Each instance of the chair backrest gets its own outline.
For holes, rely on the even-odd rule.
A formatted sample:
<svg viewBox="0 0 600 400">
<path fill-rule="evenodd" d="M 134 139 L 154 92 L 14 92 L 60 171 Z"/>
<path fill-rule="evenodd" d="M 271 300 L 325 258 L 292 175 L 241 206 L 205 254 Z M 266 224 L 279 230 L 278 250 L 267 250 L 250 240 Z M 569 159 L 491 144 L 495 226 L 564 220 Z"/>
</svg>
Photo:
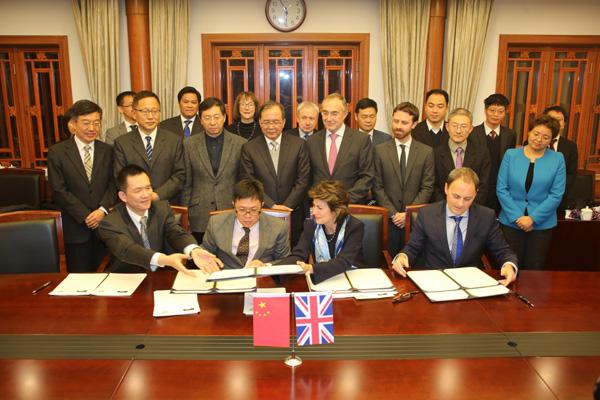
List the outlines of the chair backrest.
<svg viewBox="0 0 600 400">
<path fill-rule="evenodd" d="M 20 211 L 0 214 L 0 261 L 0 274 L 37 273 L 66 272 L 66 264 L 61 213 L 57 211 L 36 210 L 32 211 Z"/>
<path fill-rule="evenodd" d="M 579 169 L 573 186 L 572 193 L 570 193 L 570 198 L 574 201 L 576 208 L 580 209 L 586 206 L 590 206 L 594 203 L 595 195 L 595 171 L 589 170 Z"/>
<path fill-rule="evenodd" d="M 428 204 L 414 204 L 406 206 L 405 211 L 406 215 L 405 216 L 405 243 L 408 243 L 412 226 L 417 216 L 418 210 Z"/>
<path fill-rule="evenodd" d="M 189 222 L 189 218 L 188 207 L 184 206 L 170 205 L 171 209 L 174 215 L 177 222 L 188 232 L 190 231 Z"/>
<path fill-rule="evenodd" d="M 374 268 L 380 268 L 386 266 L 390 267 L 390 258 L 388 252 L 388 213 L 387 209 L 383 207 L 354 204 L 349 204 L 349 210 L 350 214 L 364 223 L 363 254 L 368 265 Z"/>
<path fill-rule="evenodd" d="M 39 208 L 45 199 L 45 172 L 39 169 L 4 168 L 0 170 L 0 206 L 5 206 L 26 205 L 35 208 Z"/>
</svg>

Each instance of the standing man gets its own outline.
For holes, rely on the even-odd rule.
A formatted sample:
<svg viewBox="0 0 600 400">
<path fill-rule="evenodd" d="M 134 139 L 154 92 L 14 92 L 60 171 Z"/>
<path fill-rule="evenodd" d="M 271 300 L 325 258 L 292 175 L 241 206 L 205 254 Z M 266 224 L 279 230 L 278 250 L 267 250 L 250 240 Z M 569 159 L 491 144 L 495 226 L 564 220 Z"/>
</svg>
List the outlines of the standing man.
<svg viewBox="0 0 600 400">
<path fill-rule="evenodd" d="M 417 124 L 420 110 L 408 101 L 395 106 L 392 117 L 392 129 L 395 138 L 375 148 L 375 172 L 374 195 L 378 204 L 388 209 L 390 221 L 389 226 L 389 250 L 394 257 L 404 245 L 405 209 L 406 205 L 428 203 L 432 195 L 435 179 L 433 149 L 412 139 L 411 132 Z"/>
<path fill-rule="evenodd" d="M 446 144 L 448 137 L 448 133 L 444 121 L 448 111 L 449 97 L 448 93 L 441 89 L 433 89 L 426 93 L 425 113 L 426 119 L 420 122 L 413 131 L 412 135 L 414 139 L 423 143 L 431 147 L 435 147 L 441 144 Z"/>
<path fill-rule="evenodd" d="M 363 98 L 356 103 L 355 110 L 355 119 L 358 125 L 359 131 L 368 134 L 373 146 L 383 143 L 391 139 L 390 135 L 384 132 L 374 129 L 377 121 L 377 111 L 378 113 L 377 103 L 373 100 L 369 98 Z"/>
<path fill-rule="evenodd" d="M 115 190 L 113 180 L 109 166 L 113 163 L 112 148 L 97 139 L 101 129 L 102 109 L 95 103 L 85 100 L 79 100 L 67 112 L 69 129 L 73 136 L 50 147 L 48 154 L 48 180 L 52 189 L 54 202 L 59 206 L 62 215 L 68 272 L 91 272 L 95 271 L 105 255 L 105 248 L 98 236 L 96 230 L 115 200 Z"/>
<path fill-rule="evenodd" d="M 182 139 L 175 134 L 158 127 L 160 119 L 160 102 L 157 95 L 149 91 L 141 91 L 135 95 L 133 105 L 135 118 L 138 123 L 138 131 L 132 131 L 118 138 L 114 145 L 114 173 L 115 179 L 123 166 L 134 163 L 149 172 L 154 191 L 152 197 L 152 201 L 164 200 L 175 201 L 181 190 L 185 176 L 185 172 L 182 155 L 183 151 Z"/>
<path fill-rule="evenodd" d="M 201 94 L 193 87 L 187 86 L 180 90 L 177 96 L 180 111 L 180 115 L 161 121 L 159 127 L 177 134 L 182 138 L 186 138 L 199 133 L 202 131 L 202 126 L 198 118 L 198 108 L 201 101 Z"/>
<path fill-rule="evenodd" d="M 137 128 L 133 107 L 133 99 L 136 93 L 131 91 L 126 91 L 119 94 L 116 99 L 116 102 L 119 112 L 123 116 L 123 121 L 119 124 L 111 128 L 106 131 L 102 140 L 106 143 L 112 146 L 116 138 L 123 135 L 132 130 Z"/>
<path fill-rule="evenodd" d="M 487 197 L 491 166 L 487 148 L 478 146 L 475 142 L 468 140 L 473 129 L 471 112 L 463 108 L 457 108 L 451 112 L 448 121 L 448 128 L 449 138 L 445 143 L 434 148 L 434 156 L 436 180 L 433 200 L 438 201 L 443 200 L 445 184 L 449 173 L 456 168 L 468 167 L 475 171 L 478 176 L 479 182 L 477 194 L 475 202 L 479 204 L 485 204 Z"/>
<path fill-rule="evenodd" d="M 184 142 L 185 181 L 182 196 L 183 204 L 189 207 L 189 215 L 190 227 L 197 241 L 202 242 L 210 211 L 230 208 L 233 197 L 233 188 L 238 179 L 240 159 L 242 146 L 247 141 L 240 136 L 231 133 L 223 128 L 226 118 L 225 105 L 221 100 L 210 96 L 199 105 L 199 113 L 204 132 L 193 136 Z"/>
<path fill-rule="evenodd" d="M 287 134 L 291 134 L 299 137 L 302 139 L 307 140 L 316 130 L 318 122 L 319 110 L 318 105 L 310 101 L 304 101 L 298 105 L 296 114 L 298 126 L 285 132 Z"/>
<path fill-rule="evenodd" d="M 374 176 L 372 144 L 368 136 L 346 126 L 344 121 L 348 113 L 346 100 L 338 93 L 329 94 L 323 101 L 321 113 L 325 129 L 317 132 L 307 140 L 313 177 L 312 182 L 315 184 L 324 180 L 339 180 L 349 193 L 350 203 L 367 203 Z"/>
<path fill-rule="evenodd" d="M 490 162 L 491 166 L 488 193 L 485 205 L 499 213 L 500 207 L 496 194 L 496 185 L 499 167 L 505 152 L 510 148 L 515 148 L 516 144 L 516 135 L 515 131 L 507 127 L 501 125 L 504 120 L 509 101 L 504 95 L 497 93 L 489 96 L 484 100 L 485 112 L 485 121 L 480 125 L 476 126 L 470 136 L 473 142 L 481 148 L 487 148 L 490 155 Z"/>
<path fill-rule="evenodd" d="M 305 141 L 291 135 L 282 135 L 282 129 L 285 124 L 284 109 L 280 103 L 272 102 L 266 102 L 259 110 L 259 123 L 263 132 L 264 138 L 247 142 L 242 146 L 241 161 L 241 173 L 242 177 L 255 179 L 261 182 L 264 188 L 264 203 L 267 208 L 279 209 L 291 212 L 292 232 L 292 245 L 296 243 L 299 238 L 304 218 L 302 206 L 310 184 L 310 160 Z"/>
</svg>

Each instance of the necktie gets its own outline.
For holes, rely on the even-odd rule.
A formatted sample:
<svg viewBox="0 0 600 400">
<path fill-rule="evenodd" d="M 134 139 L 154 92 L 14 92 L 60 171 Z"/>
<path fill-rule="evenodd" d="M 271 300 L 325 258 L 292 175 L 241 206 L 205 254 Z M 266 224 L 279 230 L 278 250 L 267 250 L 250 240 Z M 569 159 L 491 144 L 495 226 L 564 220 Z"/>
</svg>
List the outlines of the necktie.
<svg viewBox="0 0 600 400">
<path fill-rule="evenodd" d="M 310 136 L 310 134 L 306 133 L 303 135 L 303 139 L 305 140 L 309 140 L 308 139 Z"/>
<path fill-rule="evenodd" d="M 402 183 L 404 183 L 406 178 L 405 173 L 406 175 L 406 156 L 405 149 L 406 145 L 402 144 L 400 144 L 401 151 L 400 164 L 400 175 Z"/>
<path fill-rule="evenodd" d="M 492 140 L 495 139 L 496 139 L 497 135 L 496 131 L 495 130 L 491 130 L 490 135 L 490 136 Z"/>
<path fill-rule="evenodd" d="M 460 222 L 463 217 L 461 216 L 450 216 L 455 222 L 455 226 L 452 243 L 451 252 L 452 257 L 454 265 L 457 265 L 461 255 L 463 247 L 463 242 L 462 233 L 460 227 Z"/>
<path fill-rule="evenodd" d="M 247 260 L 249 253 L 249 240 L 250 228 L 243 227 L 245 233 L 240 240 L 238 246 L 236 255 L 240 261 L 242 265 L 246 265 Z"/>
<path fill-rule="evenodd" d="M 130 127 L 130 131 L 137 132 L 138 132 L 138 126 L 136 125 L 131 125 Z"/>
<path fill-rule="evenodd" d="M 274 167 L 276 174 L 278 170 L 278 162 L 279 156 L 278 147 L 278 143 L 276 142 L 271 141 L 270 143 L 269 141 L 270 149 L 270 153 Z"/>
<path fill-rule="evenodd" d="M 192 122 L 192 120 L 187 120 L 183 123 L 185 123 L 185 126 L 183 130 L 185 139 L 191 135 L 190 125 Z"/>
<path fill-rule="evenodd" d="M 85 144 L 84 149 L 84 166 L 88 181 L 91 181 L 92 171 L 92 167 L 91 150 L 91 146 Z"/>
<path fill-rule="evenodd" d="M 153 152 L 153 150 L 151 142 L 152 138 L 149 135 L 145 137 L 146 141 L 147 141 L 146 148 L 145 148 L 148 160 L 151 161 Z"/>
<path fill-rule="evenodd" d="M 140 220 L 140 233 L 142 238 L 143 244 L 146 249 L 151 249 L 151 248 L 147 233 L 147 221 L 148 217 L 147 216 L 143 216 Z"/>
<path fill-rule="evenodd" d="M 463 165 L 463 151 L 464 151 L 462 147 L 457 147 L 456 152 L 456 160 L 455 164 L 456 168 L 461 168 Z"/>
<path fill-rule="evenodd" d="M 333 172 L 337 156 L 337 150 L 336 139 L 338 135 L 334 133 L 331 133 L 330 137 L 331 141 L 331 145 L 330 146 L 328 163 L 329 169 L 330 174 L 333 174 Z"/>
</svg>

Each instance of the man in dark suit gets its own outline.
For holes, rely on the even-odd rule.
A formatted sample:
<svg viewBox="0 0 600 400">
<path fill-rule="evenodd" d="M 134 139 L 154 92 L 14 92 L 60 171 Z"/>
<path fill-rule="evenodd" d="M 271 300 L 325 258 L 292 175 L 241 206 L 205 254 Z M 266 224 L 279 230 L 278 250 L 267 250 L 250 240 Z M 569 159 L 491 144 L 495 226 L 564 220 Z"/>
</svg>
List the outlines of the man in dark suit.
<svg viewBox="0 0 600 400">
<path fill-rule="evenodd" d="M 561 212 L 568 208 L 577 207 L 576 200 L 573 194 L 573 189 L 578 171 L 578 153 L 577 144 L 573 141 L 569 139 L 565 128 L 567 120 L 567 114 L 565 109 L 561 106 L 552 106 L 545 109 L 544 113 L 557 120 L 560 125 L 560 130 L 558 135 L 552 140 L 550 147 L 555 151 L 561 152 L 564 156 L 567 176 L 565 191 L 561 203 L 556 211 Z"/>
<path fill-rule="evenodd" d="M 448 134 L 444 121 L 448 111 L 449 97 L 448 93 L 441 89 L 432 89 L 426 93 L 424 113 L 426 118 L 416 126 L 412 133 L 412 137 L 416 140 L 429 146 L 434 147 L 447 142 Z"/>
<path fill-rule="evenodd" d="M 500 124 L 505 120 L 506 111 L 509 105 L 509 100 L 502 94 L 497 93 L 489 96 L 484 100 L 485 112 L 485 120 L 482 124 L 475 127 L 470 136 L 471 140 L 481 148 L 487 148 L 490 155 L 490 173 L 489 186 L 485 205 L 499 213 L 500 207 L 496 194 L 496 183 L 500 164 L 507 149 L 516 147 L 516 135 L 515 131 Z"/>
<path fill-rule="evenodd" d="M 68 119 L 68 127 L 73 137 L 51 146 L 48 152 L 48 178 L 53 194 L 53 199 L 61 211 L 62 215 L 68 272 L 91 272 L 96 270 L 105 254 L 105 249 L 97 235 L 96 229 L 115 201 L 115 189 L 111 172 L 109 167 L 113 163 L 112 147 L 96 139 L 100 132 L 102 110 L 97 104 L 86 100 L 79 100 L 64 114 Z"/>
<path fill-rule="evenodd" d="M 445 143 L 434 148 L 434 156 L 436 180 L 433 198 L 435 202 L 444 199 L 444 191 L 445 183 L 449 173 L 455 168 L 468 167 L 474 170 L 477 174 L 479 178 L 478 192 L 475 201 L 479 204 L 485 204 L 488 191 L 488 185 L 490 174 L 490 165 L 489 154 L 486 147 L 480 147 L 472 141 L 468 140 L 473 129 L 472 124 L 472 114 L 467 109 L 459 108 L 452 111 L 449 116 L 448 123 L 449 140 Z"/>
<path fill-rule="evenodd" d="M 468 167 L 454 169 L 449 175 L 445 186 L 446 200 L 435 203 L 421 209 L 416 220 L 409 242 L 395 258 L 393 262 L 393 269 L 401 275 L 406 277 L 406 270 L 412 265 L 428 268 L 442 268 L 481 265 L 481 258 L 484 250 L 488 250 L 501 265 L 502 284 L 507 285 L 514 281 L 517 275 L 517 257 L 508 245 L 501 232 L 493 210 L 473 203 L 477 192 L 478 180 L 477 174 Z"/>
<path fill-rule="evenodd" d="M 123 116 L 123 121 L 117 125 L 107 130 L 101 140 L 112 146 L 116 138 L 125 134 L 133 129 L 137 129 L 137 125 L 135 119 L 133 107 L 133 97 L 135 96 L 135 92 L 130 91 L 126 91 L 121 93 L 117 96 L 116 101 L 119 113 Z"/>
<path fill-rule="evenodd" d="M 185 181 L 183 186 L 182 203 L 189 207 L 189 213 L 190 227 L 197 241 L 201 243 L 206 227 L 210 211 L 219 210 L 230 208 L 233 197 L 233 188 L 238 179 L 242 145 L 246 143 L 246 139 L 227 131 L 224 127 L 226 116 L 225 104 L 220 100 L 214 97 L 209 97 L 202 102 L 199 107 L 200 119 L 204 129 L 202 133 L 192 136 L 184 142 Z"/>
<path fill-rule="evenodd" d="M 388 209 L 389 215 L 389 246 L 390 254 L 395 255 L 402 247 L 404 242 L 405 210 L 406 205 L 428 203 L 432 195 L 435 179 L 433 150 L 428 146 L 413 140 L 411 136 L 412 129 L 416 126 L 419 115 L 419 109 L 408 101 L 395 106 L 392 117 L 392 129 L 395 139 L 375 147 L 375 170 L 374 195 L 378 204 Z"/>
<path fill-rule="evenodd" d="M 259 123 L 265 138 L 249 141 L 242 146 L 241 161 L 241 177 L 258 179 L 263 185 L 265 193 L 264 202 L 266 207 L 291 212 L 292 232 L 292 246 L 297 242 L 301 231 L 304 217 L 302 206 L 310 184 L 310 161 L 305 141 L 291 135 L 282 135 L 282 129 L 285 124 L 283 105 L 275 102 L 266 102 L 259 110 Z"/>
<path fill-rule="evenodd" d="M 209 220 L 205 235 L 202 244 L 202 248 L 215 255 L 224 262 L 225 268 L 261 267 L 266 263 L 273 263 L 289 255 L 290 251 L 287 223 L 282 219 L 261 213 L 264 197 L 263 187 L 259 181 L 252 179 L 243 179 L 234 186 L 233 202 L 234 212 L 227 212 L 212 216 Z"/>
<path fill-rule="evenodd" d="M 371 141 L 373 146 L 383 143 L 391 139 L 390 135 L 384 132 L 374 129 L 377 121 L 377 111 L 378 113 L 377 103 L 373 100 L 369 98 L 363 98 L 356 103 L 355 110 L 355 117 L 359 130 L 360 131 L 369 135 Z"/>
<path fill-rule="evenodd" d="M 180 111 L 180 115 L 164 120 L 159 125 L 158 127 L 175 133 L 181 137 L 186 138 L 199 133 L 202 131 L 202 126 L 198 118 L 198 108 L 201 101 L 201 95 L 194 87 L 186 86 L 178 92 L 177 98 Z"/>
<path fill-rule="evenodd" d="M 121 201 L 107 217 L 100 223 L 99 233 L 113 256 L 112 264 L 107 269 L 112 272 L 141 272 L 156 271 L 159 267 L 170 266 L 185 273 L 190 273 L 185 266 L 188 259 L 192 258 L 196 266 L 208 272 L 220 269 L 223 264 L 211 254 L 200 248 L 194 238 L 176 222 L 168 202 L 164 201 L 152 202 L 153 192 L 149 176 L 144 169 L 136 165 L 127 165 L 118 173 L 117 182 L 119 189 L 118 195 Z M 166 243 L 179 252 L 165 255 Z"/>
<path fill-rule="evenodd" d="M 310 101 L 304 101 L 298 105 L 296 116 L 298 126 L 283 133 L 300 137 L 302 139 L 307 140 L 315 131 L 318 125 L 319 109 L 318 105 Z"/>
<path fill-rule="evenodd" d="M 115 178 L 124 165 L 135 164 L 149 171 L 154 190 L 153 201 L 166 200 L 175 202 L 181 190 L 185 176 L 182 139 L 175 134 L 158 127 L 160 119 L 160 102 L 157 95 L 149 91 L 140 91 L 134 98 L 133 106 L 136 120 L 138 124 L 138 131 L 132 131 L 118 138 L 114 145 L 114 172 Z"/>
<path fill-rule="evenodd" d="M 344 187 L 348 191 L 351 203 L 367 203 L 374 176 L 372 144 L 368 136 L 346 126 L 344 121 L 348 113 L 346 100 L 338 93 L 329 94 L 323 101 L 321 113 L 325 129 L 314 134 L 307 142 L 311 163 L 313 178 L 313 184 L 326 180 L 340 180 Z"/>
</svg>

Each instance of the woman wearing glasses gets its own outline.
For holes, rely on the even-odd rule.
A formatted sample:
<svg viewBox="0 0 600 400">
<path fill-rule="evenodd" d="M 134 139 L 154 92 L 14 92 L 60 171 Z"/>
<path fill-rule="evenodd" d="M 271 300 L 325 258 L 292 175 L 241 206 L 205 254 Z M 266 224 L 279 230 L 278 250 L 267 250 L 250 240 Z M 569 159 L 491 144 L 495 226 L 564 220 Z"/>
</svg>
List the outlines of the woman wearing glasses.
<svg viewBox="0 0 600 400">
<path fill-rule="evenodd" d="M 546 115 L 542 115 L 533 122 L 533 127 L 528 134 L 528 143 L 523 147 L 506 151 L 499 170 L 497 182 L 497 196 L 501 206 L 501 210 L 499 218 L 505 238 L 518 257 L 520 268 L 541 269 L 544 265 L 552 234 L 552 230 L 557 224 L 556 210 L 560 203 L 565 189 L 566 173 L 563 154 L 547 149 L 551 141 L 558 133 L 560 128 L 556 120 Z"/>
<path fill-rule="evenodd" d="M 261 128 L 256 120 L 258 107 L 260 106 L 256 97 L 253 92 L 241 92 L 236 98 L 233 108 L 233 123 L 226 128 L 228 131 L 238 135 L 248 140 L 250 140 L 261 136 Z"/>
<path fill-rule="evenodd" d="M 311 209 L 312 219 L 305 221 L 303 231 L 298 243 L 294 248 L 290 256 L 280 262 L 282 264 L 289 264 L 295 262 L 303 268 L 305 272 L 311 273 L 313 282 L 318 283 L 326 279 L 350 269 L 358 267 L 366 266 L 362 251 L 362 244 L 364 232 L 364 227 L 362 222 L 350 215 L 348 210 L 349 200 L 348 194 L 339 181 L 321 181 L 312 187 L 308 193 L 313 202 Z M 310 254 L 315 264 L 306 263 Z"/>
</svg>

